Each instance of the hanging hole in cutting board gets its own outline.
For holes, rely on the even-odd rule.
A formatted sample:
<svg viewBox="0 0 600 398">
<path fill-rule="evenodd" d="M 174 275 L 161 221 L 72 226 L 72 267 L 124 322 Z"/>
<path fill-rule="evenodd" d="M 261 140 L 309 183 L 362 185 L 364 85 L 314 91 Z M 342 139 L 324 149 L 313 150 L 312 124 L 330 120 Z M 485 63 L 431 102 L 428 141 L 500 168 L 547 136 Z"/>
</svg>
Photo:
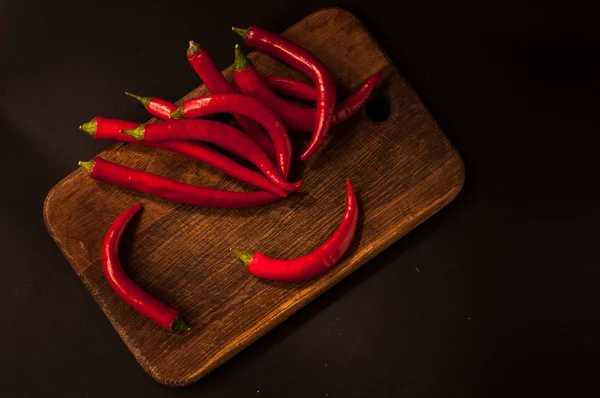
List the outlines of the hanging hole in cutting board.
<svg viewBox="0 0 600 398">
<path fill-rule="evenodd" d="M 389 102 L 383 95 L 379 94 L 371 98 L 367 103 L 365 107 L 365 112 L 367 116 L 371 121 L 380 123 L 386 121 L 390 115 L 391 111 L 391 107 Z"/>
</svg>

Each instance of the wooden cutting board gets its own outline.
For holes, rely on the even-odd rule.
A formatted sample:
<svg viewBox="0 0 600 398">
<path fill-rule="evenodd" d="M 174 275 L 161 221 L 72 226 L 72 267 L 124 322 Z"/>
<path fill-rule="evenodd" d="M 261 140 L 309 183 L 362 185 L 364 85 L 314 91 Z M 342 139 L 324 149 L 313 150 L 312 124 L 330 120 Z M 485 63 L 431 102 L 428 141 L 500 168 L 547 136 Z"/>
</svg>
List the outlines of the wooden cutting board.
<svg viewBox="0 0 600 398">
<path fill-rule="evenodd" d="M 464 167 L 460 157 L 419 100 L 371 35 L 350 12 L 337 8 L 327 8 L 315 12 L 285 31 L 283 35 L 312 51 L 332 69 L 341 93 L 348 93 L 380 69 L 385 76 L 378 94 L 389 101 L 391 113 L 385 122 L 374 122 L 363 112 L 333 130 L 325 147 L 304 166 L 297 160 L 291 177 L 302 177 L 304 185 L 300 192 L 272 205 L 247 209 L 212 209 L 179 204 L 94 181 L 80 168 L 56 185 L 48 195 L 44 208 L 46 226 L 65 256 L 141 366 L 158 382 L 172 386 L 192 384 L 244 348 L 372 258 L 443 207 L 457 195 L 463 185 Z M 356 240 L 338 266 L 322 277 L 301 283 L 279 283 L 261 280 L 251 275 L 228 249 L 232 247 L 249 251 L 259 250 L 272 257 L 285 259 L 305 254 L 325 240 L 336 227 L 344 211 L 346 176 L 351 178 L 359 199 L 362 215 Z M 193 329 L 188 333 L 178 334 L 166 331 L 139 315 L 121 301 L 105 281 L 101 267 L 101 244 L 105 231 L 118 213 L 137 202 L 144 204 L 144 212 L 132 224 L 124 239 L 122 261 L 129 275 L 149 292 L 178 309 Z M 116 144 L 99 155 L 104 159 L 192 184 L 232 190 L 252 189 L 213 169 L 161 150 L 126 144 Z M 299 76 L 267 56 L 254 53 L 250 55 L 260 73 Z M 297 156 L 307 141 L 308 135 L 291 132 Z M 206 94 L 203 86 L 184 98 Z M 223 71 L 231 79 L 231 69 Z"/>
</svg>

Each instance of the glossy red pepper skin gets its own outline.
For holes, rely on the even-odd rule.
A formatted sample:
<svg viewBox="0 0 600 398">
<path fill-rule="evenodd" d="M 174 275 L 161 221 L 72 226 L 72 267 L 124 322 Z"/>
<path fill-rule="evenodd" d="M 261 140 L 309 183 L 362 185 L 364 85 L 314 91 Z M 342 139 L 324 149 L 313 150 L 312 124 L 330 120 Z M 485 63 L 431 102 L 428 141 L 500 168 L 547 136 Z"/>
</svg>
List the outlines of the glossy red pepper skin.
<svg viewBox="0 0 600 398">
<path fill-rule="evenodd" d="M 317 92 L 313 87 L 307 84 L 288 77 L 278 76 L 265 76 L 261 79 L 272 91 L 278 94 L 305 100 L 317 100 Z M 345 108 L 351 111 L 356 108 L 364 106 L 374 91 L 384 74 L 380 71 L 375 74 L 368 79 L 352 94 L 343 101 L 340 105 L 336 106 L 333 117 L 332 124 L 340 124 L 341 113 Z"/>
<path fill-rule="evenodd" d="M 179 316 L 179 312 L 153 297 L 132 281 L 126 274 L 123 269 L 120 261 L 119 250 L 123 234 L 131 220 L 139 211 L 142 207 L 139 203 L 122 212 L 113 222 L 109 228 L 105 236 L 102 247 L 102 266 L 105 277 L 111 287 L 119 296 L 124 301 L 138 312 L 157 324 L 168 330 L 186 331 L 190 329 Z"/>
<path fill-rule="evenodd" d="M 268 86 L 263 79 L 250 64 L 242 52 L 236 49 L 236 61 L 234 64 L 234 74 L 237 85 L 244 94 L 255 97 L 264 103 L 276 112 L 289 127 L 298 131 L 307 132 L 313 131 L 315 126 L 316 114 L 315 110 L 298 106 L 284 100 L 275 94 Z M 382 72 L 378 72 L 370 78 L 356 91 L 342 102 L 335 110 L 332 121 L 332 127 L 345 121 L 355 114 L 364 106 L 376 87 L 382 76 Z"/>
<path fill-rule="evenodd" d="M 335 79 L 327 67 L 316 57 L 306 49 L 284 38 L 280 35 L 253 25 L 248 30 L 233 29 L 243 37 L 246 43 L 251 47 L 277 58 L 302 72 L 311 78 L 319 94 L 317 104 L 315 128 L 309 144 L 301 156 L 301 160 L 306 160 L 316 152 L 323 144 L 331 125 L 336 99 L 336 92 Z"/>
<path fill-rule="evenodd" d="M 155 97 L 145 97 L 139 96 L 125 91 L 125 94 L 140 101 L 151 115 L 163 120 L 169 119 L 169 115 L 177 109 L 177 105 L 162 99 Z"/>
<path fill-rule="evenodd" d="M 312 101 L 316 101 L 318 97 L 317 89 L 307 84 L 291 78 L 283 76 L 269 75 L 271 76 L 264 76 L 264 80 L 270 89 L 278 94 L 304 100 Z"/>
<path fill-rule="evenodd" d="M 194 70 L 202 80 L 210 92 L 214 94 L 229 93 L 236 93 L 235 89 L 227 80 L 216 66 L 208 51 L 199 47 L 197 43 L 191 41 L 187 53 L 187 59 Z M 273 159 L 275 159 L 275 150 L 269 138 L 258 124 L 254 121 L 238 114 L 232 114 L 244 132 L 251 138 Z M 170 110 L 169 115 L 177 109 Z"/>
<path fill-rule="evenodd" d="M 199 206 L 222 208 L 241 208 L 264 205 L 282 199 L 278 196 L 267 192 L 234 192 L 205 188 L 187 184 L 176 181 L 150 173 L 115 164 L 97 157 L 90 162 L 78 162 L 81 167 L 85 168 L 93 179 L 141 192 L 161 197 L 176 202 Z"/>
<path fill-rule="evenodd" d="M 279 117 L 269 108 L 256 99 L 240 94 L 215 94 L 207 96 L 194 98 L 184 102 L 181 107 L 170 116 L 174 118 L 184 117 L 189 118 L 195 118 L 217 113 L 235 113 L 240 114 L 254 120 L 263 126 L 268 133 L 274 146 L 277 157 L 276 164 L 284 178 L 287 178 L 291 164 L 292 154 L 292 145 L 286 127 Z"/>
<path fill-rule="evenodd" d="M 255 142 L 236 128 L 226 124 L 210 120 L 200 119 L 180 119 L 141 125 L 133 130 L 123 130 L 127 134 L 131 134 L 138 139 L 148 142 L 159 142 L 179 140 L 197 140 L 211 143 L 224 149 L 251 162 L 263 172 L 274 185 L 287 191 L 296 191 L 302 186 L 301 181 L 293 183 L 285 180 L 270 159 Z"/>
<path fill-rule="evenodd" d="M 136 129 L 140 125 L 134 122 L 123 120 L 98 117 L 91 120 L 80 127 L 95 139 L 102 139 L 119 141 L 144 145 L 170 151 L 190 159 L 204 163 L 224 172 L 226 174 L 261 189 L 285 198 L 288 194 L 283 190 L 275 186 L 261 174 L 250 169 L 242 165 L 225 155 L 205 145 L 184 141 L 172 141 L 156 143 L 143 143 L 128 135 L 120 133 L 120 130 Z"/>
<path fill-rule="evenodd" d="M 238 251 L 234 251 L 248 267 L 248 271 L 261 278 L 288 282 L 311 279 L 328 271 L 337 263 L 346 252 L 354 239 L 356 233 L 359 215 L 358 204 L 350 180 L 346 179 L 347 190 L 346 209 L 341 222 L 335 231 L 327 241 L 311 253 L 298 258 L 286 260 L 276 260 L 259 253 L 247 254 Z"/>
</svg>

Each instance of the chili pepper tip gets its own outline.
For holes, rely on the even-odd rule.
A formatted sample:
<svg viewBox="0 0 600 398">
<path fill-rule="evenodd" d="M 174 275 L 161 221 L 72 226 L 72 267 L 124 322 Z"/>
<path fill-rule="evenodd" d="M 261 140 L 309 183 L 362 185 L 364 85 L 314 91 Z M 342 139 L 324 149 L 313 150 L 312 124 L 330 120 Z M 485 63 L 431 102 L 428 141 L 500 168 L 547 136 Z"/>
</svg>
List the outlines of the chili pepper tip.
<svg viewBox="0 0 600 398">
<path fill-rule="evenodd" d="M 232 26 L 232 31 L 238 34 L 245 40 L 247 36 L 248 32 L 248 29 L 244 29 L 233 27 Z"/>
<path fill-rule="evenodd" d="M 190 56 L 191 56 L 197 53 L 201 50 L 201 48 L 199 44 L 193 41 L 189 41 L 189 46 L 187 50 L 187 55 Z"/>
<path fill-rule="evenodd" d="M 119 130 L 120 133 L 129 135 L 139 141 L 143 141 L 145 133 L 145 129 L 144 125 L 141 125 L 134 129 L 124 130 Z"/>
<path fill-rule="evenodd" d="M 84 123 L 83 124 L 79 126 L 79 129 L 89 134 L 90 136 L 94 137 L 97 130 L 97 122 L 95 117 L 88 122 Z"/>
<path fill-rule="evenodd" d="M 174 331 L 183 332 L 189 331 L 191 329 L 178 315 L 178 317 L 174 319 L 171 325 L 170 329 Z"/>
<path fill-rule="evenodd" d="M 147 108 L 152 99 L 151 97 L 144 97 L 140 96 L 127 92 L 125 92 L 125 95 L 129 96 L 141 102 L 145 108 Z"/>
<path fill-rule="evenodd" d="M 236 254 L 245 265 L 247 268 L 253 256 L 253 254 L 252 253 L 248 253 L 242 252 L 232 248 L 233 249 L 229 249 L 235 254 Z"/>
<path fill-rule="evenodd" d="M 314 144 L 310 145 L 309 143 L 309 147 L 301 154 L 300 158 L 302 161 L 306 161 L 307 160 L 315 153 L 316 153 L 322 144 Z"/>
<path fill-rule="evenodd" d="M 95 163 L 94 159 L 89 161 L 80 161 L 79 160 L 78 165 L 83 168 L 87 171 L 88 175 L 91 175 L 91 170 L 93 167 Z"/>
<path fill-rule="evenodd" d="M 236 43 L 235 48 L 235 59 L 233 65 L 234 72 L 235 71 L 241 71 L 246 69 L 250 67 L 251 65 L 250 61 L 248 59 L 245 55 L 242 49 Z"/>
<path fill-rule="evenodd" d="M 184 112 L 182 107 L 180 106 L 173 112 L 168 116 L 172 119 L 178 119 L 183 118 L 185 117 Z"/>
</svg>

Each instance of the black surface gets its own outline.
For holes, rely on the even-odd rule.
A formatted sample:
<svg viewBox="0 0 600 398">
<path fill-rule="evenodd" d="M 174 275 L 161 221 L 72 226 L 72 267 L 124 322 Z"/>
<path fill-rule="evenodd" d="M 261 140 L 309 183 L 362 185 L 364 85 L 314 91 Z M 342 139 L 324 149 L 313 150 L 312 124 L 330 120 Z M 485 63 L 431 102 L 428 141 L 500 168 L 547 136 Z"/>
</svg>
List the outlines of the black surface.
<svg viewBox="0 0 600 398">
<path fill-rule="evenodd" d="M 428 1 L 397 3 L 392 10 L 381 1 L 351 1 L 341 4 L 355 12 L 375 35 L 464 157 L 468 173 L 464 190 L 451 205 L 272 332 L 195 385 L 180 390 L 162 387 L 146 375 L 125 347 L 46 232 L 42 219 L 42 204 L 48 189 L 76 167 L 76 161 L 89 159 L 109 143 L 96 142 L 77 130 L 78 125 L 96 115 L 145 121 L 146 114 L 123 90 L 176 100 L 200 83 L 184 57 L 188 39 L 194 39 L 210 50 L 221 68 L 231 64 L 235 37 L 228 27 L 256 24 L 279 31 L 327 3 L 305 0 L 296 2 L 147 2 L 0 2 L 0 169 L 3 185 L 0 197 L 2 272 L 0 279 L 0 396 L 111 397 L 115 396 L 302 397 L 379 397 L 598 396 L 600 332 L 600 264 L 596 250 L 598 243 L 598 92 L 600 80 L 598 16 L 592 7 L 575 2 L 526 4 L 516 1 Z"/>
</svg>

